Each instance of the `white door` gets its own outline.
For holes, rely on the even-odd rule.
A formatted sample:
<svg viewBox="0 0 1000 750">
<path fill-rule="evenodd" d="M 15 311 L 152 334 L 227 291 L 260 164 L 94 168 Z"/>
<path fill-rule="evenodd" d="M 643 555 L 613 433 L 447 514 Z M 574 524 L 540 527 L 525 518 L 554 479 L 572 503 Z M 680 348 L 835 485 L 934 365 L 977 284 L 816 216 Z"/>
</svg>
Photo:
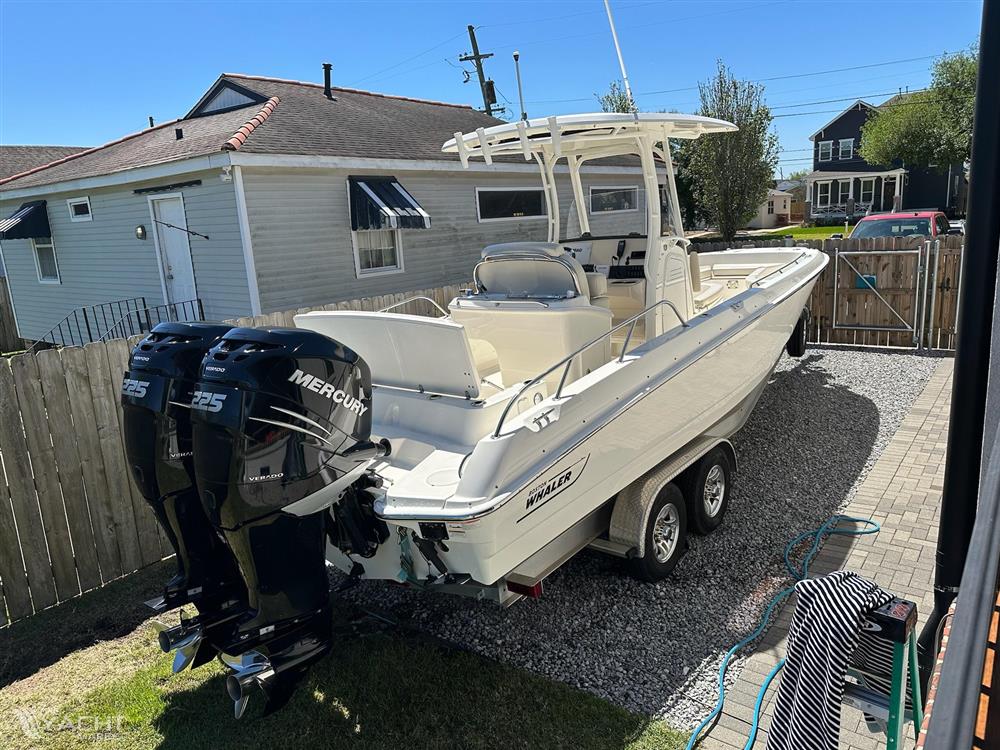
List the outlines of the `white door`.
<svg viewBox="0 0 1000 750">
<path fill-rule="evenodd" d="M 158 248 L 168 303 L 177 303 L 195 299 L 197 295 L 182 197 L 172 197 L 156 198 L 151 201 Z"/>
</svg>

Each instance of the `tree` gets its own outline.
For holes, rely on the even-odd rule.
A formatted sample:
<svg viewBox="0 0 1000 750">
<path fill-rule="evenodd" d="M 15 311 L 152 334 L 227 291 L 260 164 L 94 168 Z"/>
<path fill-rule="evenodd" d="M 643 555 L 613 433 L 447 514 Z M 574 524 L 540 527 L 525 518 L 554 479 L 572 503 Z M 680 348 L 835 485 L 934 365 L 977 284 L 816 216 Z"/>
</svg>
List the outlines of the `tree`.
<svg viewBox="0 0 1000 750">
<path fill-rule="evenodd" d="M 639 111 L 634 101 L 630 98 L 621 81 L 614 81 L 610 83 L 608 92 L 602 95 L 596 94 L 595 95 L 599 102 L 603 112 L 612 113 L 633 113 Z"/>
<path fill-rule="evenodd" d="M 699 114 L 732 122 L 740 128 L 737 132 L 709 135 L 686 143 L 682 148 L 687 178 L 692 181 L 696 205 L 714 223 L 725 240 L 733 240 L 737 231 L 751 219 L 765 200 L 778 159 L 778 138 L 770 129 L 772 118 L 770 111 L 763 101 L 764 86 L 750 82 L 736 80 L 720 59 L 715 77 L 699 86 L 701 105 Z"/>
<path fill-rule="evenodd" d="M 790 180 L 802 180 L 809 174 L 811 170 L 807 169 L 800 169 L 791 172 L 785 179 Z"/>
<path fill-rule="evenodd" d="M 968 161 L 970 157 L 978 56 L 974 46 L 967 51 L 945 56 L 935 61 L 931 86 L 926 90 L 896 96 L 881 106 L 862 127 L 859 155 L 872 164 L 891 166 L 899 163 L 948 165 Z"/>
</svg>

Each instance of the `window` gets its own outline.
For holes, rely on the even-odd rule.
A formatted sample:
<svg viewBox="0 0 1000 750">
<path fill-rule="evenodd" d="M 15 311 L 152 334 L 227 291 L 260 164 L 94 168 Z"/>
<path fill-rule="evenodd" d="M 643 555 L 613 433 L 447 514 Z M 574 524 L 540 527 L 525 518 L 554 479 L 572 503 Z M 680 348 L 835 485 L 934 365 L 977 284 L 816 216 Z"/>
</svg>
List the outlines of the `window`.
<svg viewBox="0 0 1000 750">
<path fill-rule="evenodd" d="M 875 178 L 862 178 L 860 182 L 860 202 L 865 203 L 869 203 L 873 202 L 874 192 L 874 186 Z"/>
<path fill-rule="evenodd" d="M 839 144 L 839 160 L 848 160 L 853 158 L 854 138 L 850 138 L 848 139 L 840 139 Z"/>
<path fill-rule="evenodd" d="M 770 214 L 774 214 L 774 201 L 772 200 L 768 200 L 767 203 L 767 214 L 772 215 Z"/>
<path fill-rule="evenodd" d="M 482 222 L 546 217 L 545 195 L 541 188 L 476 188 L 478 221 Z"/>
<path fill-rule="evenodd" d="M 850 198 L 852 180 L 841 180 L 839 183 L 839 192 L 838 203 L 846 203 Z"/>
<path fill-rule="evenodd" d="M 832 151 L 833 141 L 823 141 L 819 143 L 818 150 L 818 158 L 819 162 L 832 161 Z"/>
<path fill-rule="evenodd" d="M 627 187 L 590 187 L 590 213 L 596 213 L 634 211 L 638 210 L 638 186 L 629 186 Z"/>
<path fill-rule="evenodd" d="M 912 219 L 883 219 L 863 220 L 858 223 L 851 235 L 852 238 L 899 237 L 918 235 L 930 236 L 930 220 L 914 218 Z"/>
<path fill-rule="evenodd" d="M 89 197 L 82 197 L 80 198 L 72 198 L 67 200 L 67 204 L 69 211 L 71 222 L 91 221 L 92 217 Z"/>
<path fill-rule="evenodd" d="M 816 206 L 828 206 L 830 203 L 830 194 L 831 182 L 821 182 L 817 184 L 817 195 Z"/>
<path fill-rule="evenodd" d="M 37 276 L 40 283 L 51 283 L 56 284 L 61 283 L 54 246 L 51 237 L 35 238 L 31 240 L 35 258 Z"/>
<path fill-rule="evenodd" d="M 377 230 L 361 230 L 353 232 L 356 268 L 357 277 L 389 273 L 401 272 L 403 268 L 401 252 L 401 234 L 399 230 L 389 229 L 379 229 Z"/>
</svg>

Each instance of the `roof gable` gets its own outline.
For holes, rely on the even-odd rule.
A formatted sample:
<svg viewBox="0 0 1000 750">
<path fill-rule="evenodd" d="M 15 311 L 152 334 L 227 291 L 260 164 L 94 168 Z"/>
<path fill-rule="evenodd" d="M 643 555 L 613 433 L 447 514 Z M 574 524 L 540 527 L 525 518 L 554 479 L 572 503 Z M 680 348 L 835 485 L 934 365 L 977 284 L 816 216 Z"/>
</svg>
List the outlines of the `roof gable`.
<svg viewBox="0 0 1000 750">
<path fill-rule="evenodd" d="M 847 114 L 852 111 L 863 108 L 874 111 L 876 107 L 864 101 L 859 99 L 841 112 L 810 136 L 809 139 L 812 141 L 820 134 Z"/>
<path fill-rule="evenodd" d="M 228 78 L 221 76 L 184 117 L 185 119 L 234 110 L 265 102 L 269 98 Z"/>
</svg>

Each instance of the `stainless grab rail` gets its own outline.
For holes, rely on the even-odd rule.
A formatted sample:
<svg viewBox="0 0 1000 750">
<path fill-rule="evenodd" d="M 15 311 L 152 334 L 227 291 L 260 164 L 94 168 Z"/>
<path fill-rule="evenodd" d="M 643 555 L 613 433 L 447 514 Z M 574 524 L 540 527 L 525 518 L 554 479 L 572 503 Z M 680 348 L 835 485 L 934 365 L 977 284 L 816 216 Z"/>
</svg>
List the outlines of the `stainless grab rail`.
<svg viewBox="0 0 1000 750">
<path fill-rule="evenodd" d="M 567 378 L 570 367 L 574 359 L 592 346 L 602 341 L 626 325 L 630 325 L 629 331 L 623 344 L 621 353 L 618 359 L 619 363 L 623 362 L 627 351 L 627 347 L 639 319 L 662 305 L 668 306 L 673 312 L 679 321 L 682 327 L 689 327 L 690 323 L 684 318 L 673 303 L 667 300 L 661 300 L 648 307 L 631 317 L 621 322 L 596 338 L 587 343 L 534 378 L 525 382 L 515 395 L 509 400 L 500 416 L 492 437 L 497 438 L 508 415 L 513 406 L 517 403 L 524 392 L 559 368 L 564 367 L 554 398 L 559 399 Z"/>
<path fill-rule="evenodd" d="M 804 257 L 809 254 L 804 252 L 799 254 L 796 258 L 786 263 L 753 282 L 749 288 L 753 288 L 758 286 L 764 281 L 772 276 L 780 273 L 789 267 L 796 264 Z"/>
<path fill-rule="evenodd" d="M 441 312 L 443 317 L 450 314 L 431 298 L 424 296 L 415 296 L 378 310 L 377 312 L 385 312 L 418 300 L 429 302 Z"/>
</svg>

